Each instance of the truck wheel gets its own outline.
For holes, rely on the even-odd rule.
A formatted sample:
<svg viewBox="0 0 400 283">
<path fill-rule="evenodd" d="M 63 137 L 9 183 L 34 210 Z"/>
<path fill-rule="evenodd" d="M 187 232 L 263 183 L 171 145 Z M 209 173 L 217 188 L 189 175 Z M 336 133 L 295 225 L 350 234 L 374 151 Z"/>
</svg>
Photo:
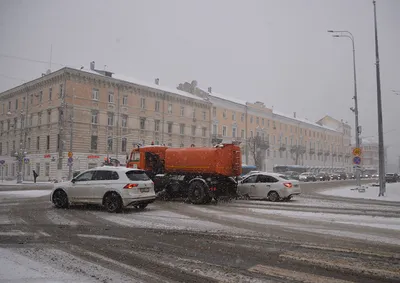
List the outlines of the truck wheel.
<svg viewBox="0 0 400 283">
<path fill-rule="evenodd" d="M 189 199 L 191 203 L 196 204 L 202 204 L 206 202 L 209 197 L 206 191 L 207 191 L 207 189 L 204 183 L 200 181 L 194 181 L 189 185 L 188 196 Z"/>
</svg>

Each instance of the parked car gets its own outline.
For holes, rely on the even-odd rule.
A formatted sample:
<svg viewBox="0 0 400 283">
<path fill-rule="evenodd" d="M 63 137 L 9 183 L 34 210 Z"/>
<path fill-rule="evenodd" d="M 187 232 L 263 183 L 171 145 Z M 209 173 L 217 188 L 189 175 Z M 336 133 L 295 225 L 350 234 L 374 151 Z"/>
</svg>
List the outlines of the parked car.
<svg viewBox="0 0 400 283">
<path fill-rule="evenodd" d="M 271 201 L 289 200 L 295 195 L 299 195 L 301 192 L 299 181 L 295 180 L 291 180 L 284 175 L 279 173 L 256 173 L 249 176 L 242 180 L 238 183 L 238 191 L 239 195 L 243 196 L 249 199 L 267 199 Z"/>
<path fill-rule="evenodd" d="M 379 178 L 379 174 L 372 174 L 371 177 L 375 179 L 378 179 Z"/>
<path fill-rule="evenodd" d="M 339 175 L 335 173 L 331 173 L 330 176 L 331 180 L 339 180 L 340 178 L 340 176 Z"/>
<path fill-rule="evenodd" d="M 319 172 L 316 176 L 317 180 L 320 181 L 329 181 L 330 179 L 330 177 L 328 173 L 323 172 Z"/>
<path fill-rule="evenodd" d="M 104 205 L 108 212 L 119 212 L 125 207 L 132 206 L 143 209 L 150 203 L 154 202 L 156 196 L 154 190 L 154 184 L 149 178 L 143 170 L 121 167 L 104 166 L 87 170 L 81 173 L 70 181 L 66 182 L 56 183 L 50 195 L 50 199 L 57 208 L 68 208 L 70 204 L 86 204 L 84 203 Z"/>
<path fill-rule="evenodd" d="M 314 183 L 317 179 L 315 175 L 309 172 L 306 172 L 299 175 L 299 180 L 302 181 L 306 182 L 310 181 L 314 181 Z"/>
<path fill-rule="evenodd" d="M 338 175 L 339 175 L 339 179 L 342 180 L 346 180 L 347 178 L 347 174 L 344 172 L 339 172 Z"/>
<path fill-rule="evenodd" d="M 398 181 L 399 179 L 399 177 L 397 173 L 386 173 L 385 177 L 385 181 L 388 183 L 393 183 Z"/>
<path fill-rule="evenodd" d="M 347 173 L 347 179 L 355 179 L 355 174 L 351 173 Z"/>
<path fill-rule="evenodd" d="M 294 180 L 299 180 L 299 173 L 298 173 L 294 171 L 288 171 L 281 174 L 284 175 L 288 177 L 289 179 Z"/>
</svg>

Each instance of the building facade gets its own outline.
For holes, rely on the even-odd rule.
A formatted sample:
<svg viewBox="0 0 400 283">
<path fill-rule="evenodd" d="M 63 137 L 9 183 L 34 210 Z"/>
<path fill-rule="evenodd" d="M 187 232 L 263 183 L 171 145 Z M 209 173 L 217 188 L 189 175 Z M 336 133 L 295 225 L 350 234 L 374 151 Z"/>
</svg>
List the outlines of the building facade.
<svg viewBox="0 0 400 283">
<path fill-rule="evenodd" d="M 33 180 L 32 169 L 39 174 L 38 181 L 45 181 L 70 177 L 72 171 L 83 170 L 100 165 L 106 157 L 115 158 L 123 164 L 132 147 L 138 144 L 164 144 L 175 147 L 191 146 L 210 146 L 210 118 L 211 104 L 203 99 L 185 92 L 160 86 L 158 80 L 153 84 L 144 83 L 115 78 L 112 73 L 95 70 L 93 61 L 90 70 L 81 70 L 66 68 L 44 75 L 40 78 L 6 91 L 0 94 L 0 153 L 1 171 L 3 179 L 13 179 L 21 172 L 24 180 Z"/>
<path fill-rule="evenodd" d="M 346 123 L 327 116 L 316 122 L 298 118 L 296 114 L 286 115 L 271 108 L 266 107 L 264 103 L 259 101 L 252 103 L 235 99 L 213 92 L 211 88 L 205 90 L 198 87 L 196 81 L 181 83 L 177 89 L 188 92 L 210 101 L 212 105 L 211 118 L 211 136 L 218 140 L 226 142 L 237 141 L 241 143 L 244 163 L 255 165 L 261 170 L 272 171 L 275 165 L 302 165 L 318 171 L 336 171 L 341 170 L 352 171 L 351 156 L 351 127 Z"/>
</svg>

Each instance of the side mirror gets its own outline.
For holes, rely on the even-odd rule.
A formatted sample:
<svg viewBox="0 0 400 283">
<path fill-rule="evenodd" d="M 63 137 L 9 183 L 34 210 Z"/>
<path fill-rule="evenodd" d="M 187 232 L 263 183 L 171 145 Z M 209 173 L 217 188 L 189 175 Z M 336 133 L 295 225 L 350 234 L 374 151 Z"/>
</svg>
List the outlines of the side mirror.
<svg viewBox="0 0 400 283">
<path fill-rule="evenodd" d="M 76 181 L 76 179 L 74 178 L 70 181 L 73 183 L 77 182 Z"/>
</svg>

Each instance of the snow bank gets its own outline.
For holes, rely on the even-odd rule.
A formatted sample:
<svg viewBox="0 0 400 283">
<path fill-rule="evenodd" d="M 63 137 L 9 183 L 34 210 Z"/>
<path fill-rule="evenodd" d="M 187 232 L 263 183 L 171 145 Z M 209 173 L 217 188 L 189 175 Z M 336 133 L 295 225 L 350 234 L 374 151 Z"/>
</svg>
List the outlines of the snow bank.
<svg viewBox="0 0 400 283">
<path fill-rule="evenodd" d="M 348 187 L 328 190 L 320 192 L 320 194 L 335 196 L 349 198 L 355 198 L 366 199 L 386 201 L 396 202 L 400 202 L 400 183 L 390 183 L 386 185 L 386 194 L 382 197 L 378 197 L 379 193 L 379 187 L 369 186 L 361 186 L 366 189 L 364 193 L 354 189 L 354 187 Z"/>
<path fill-rule="evenodd" d="M 0 191 L 0 199 L 6 199 L 25 198 L 31 198 L 40 197 L 48 195 L 50 195 L 51 191 L 49 190 L 22 190 L 20 191 Z"/>
</svg>

